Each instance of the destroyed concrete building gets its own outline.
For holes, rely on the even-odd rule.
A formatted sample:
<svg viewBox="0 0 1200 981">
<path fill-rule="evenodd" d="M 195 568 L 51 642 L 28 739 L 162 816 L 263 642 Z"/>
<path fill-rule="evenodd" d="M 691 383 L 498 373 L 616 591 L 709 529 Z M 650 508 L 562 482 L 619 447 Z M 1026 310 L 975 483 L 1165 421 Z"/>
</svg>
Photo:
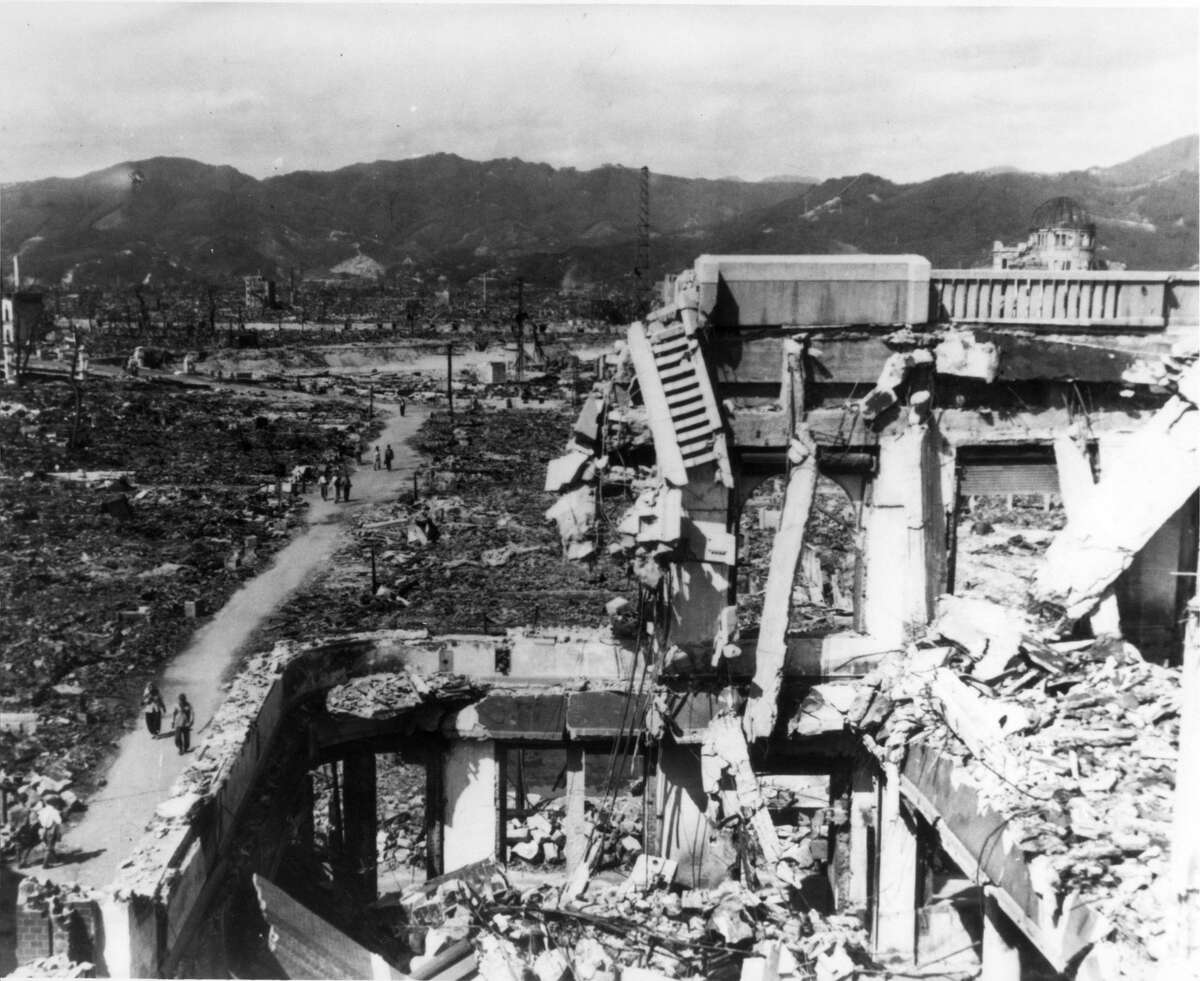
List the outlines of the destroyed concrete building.
<svg viewBox="0 0 1200 981">
<path fill-rule="evenodd" d="M 992 253 L 992 268 L 997 269 L 1036 269 L 1054 271 L 1089 270 L 1097 268 L 1096 251 L 1096 225 L 1091 216 L 1072 198 L 1061 196 L 1045 201 L 1033 212 L 1030 231 L 1025 241 L 1009 246 L 998 240 L 994 243 Z"/>
<path fill-rule="evenodd" d="M 1175 800 L 1196 760 L 1178 749 L 1196 725 L 1196 694 L 1180 684 L 1185 649 L 1194 667 L 1200 376 L 1197 368 L 1198 274 L 936 272 L 919 256 L 704 256 L 673 282 L 670 297 L 618 345 L 545 485 L 568 557 L 626 563 L 641 586 L 636 610 L 614 603 L 612 631 L 512 629 L 503 637 L 384 632 L 278 647 L 253 661 L 234 684 L 198 758 L 98 906 L 93 960 L 112 976 L 501 977 L 654 979 L 663 977 L 852 978 L 881 964 L 915 965 L 929 976 L 1139 978 L 1197 963 L 1197 845 L 1171 830 L 1197 820 L 1195 798 Z M 972 592 L 966 570 L 1000 540 L 968 552 L 959 534 L 970 498 L 1048 494 L 1062 501 L 1066 525 L 1030 550 L 1031 594 L 1007 605 Z M 835 615 L 817 632 L 792 629 L 812 518 L 834 492 L 851 516 Z M 377 772 L 395 757 L 422 771 L 425 792 L 408 842 L 429 881 L 392 891 L 382 885 Z M 756 619 L 742 614 L 743 508 L 767 480 L 783 486 Z M 535 802 L 520 786 L 528 752 L 549 760 L 562 796 Z M 616 485 L 633 502 L 613 529 L 597 508 Z"/>
</svg>

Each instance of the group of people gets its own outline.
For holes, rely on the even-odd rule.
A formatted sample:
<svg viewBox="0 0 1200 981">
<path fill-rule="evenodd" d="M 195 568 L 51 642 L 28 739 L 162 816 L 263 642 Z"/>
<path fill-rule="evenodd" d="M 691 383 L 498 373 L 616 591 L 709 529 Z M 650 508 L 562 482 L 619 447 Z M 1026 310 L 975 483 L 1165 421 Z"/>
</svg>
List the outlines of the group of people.
<svg viewBox="0 0 1200 981">
<path fill-rule="evenodd" d="M 11 839 L 15 846 L 18 868 L 28 866 L 33 850 L 40 845 L 44 848 L 42 867 L 48 867 L 57 859 L 57 847 L 62 835 L 63 822 L 60 799 L 52 795 L 42 795 L 31 789 L 14 805 L 8 807 L 8 816 Z"/>
<path fill-rule="evenodd" d="M 331 463 L 326 463 L 316 479 L 322 500 L 328 500 L 328 493 L 332 486 L 335 496 L 335 502 L 349 501 L 352 484 L 350 470 L 345 464 L 341 464 L 336 467 Z"/>
<path fill-rule="evenodd" d="M 185 693 L 180 693 L 177 702 L 172 711 L 171 728 L 179 755 L 187 753 L 190 749 L 191 730 L 194 724 L 194 711 Z M 142 704 L 147 730 L 153 739 L 158 739 L 161 733 L 162 722 L 166 711 L 164 700 L 156 684 L 149 682 L 143 691 Z"/>
<path fill-rule="evenodd" d="M 380 449 L 377 444 L 374 449 L 374 470 L 378 471 L 385 466 L 387 471 L 391 471 L 393 462 L 395 458 L 394 452 L 390 444 L 386 444 L 386 448 L 381 457 Z"/>
</svg>

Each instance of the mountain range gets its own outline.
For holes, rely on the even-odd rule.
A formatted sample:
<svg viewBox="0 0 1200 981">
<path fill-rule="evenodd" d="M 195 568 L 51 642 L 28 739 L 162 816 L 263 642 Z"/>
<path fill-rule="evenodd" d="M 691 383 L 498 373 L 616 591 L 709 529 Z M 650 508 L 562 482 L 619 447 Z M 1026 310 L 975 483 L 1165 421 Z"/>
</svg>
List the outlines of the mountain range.
<svg viewBox="0 0 1200 981">
<path fill-rule="evenodd" d="M 637 252 L 640 171 L 615 165 L 584 171 L 510 159 L 475 162 L 445 153 L 412 159 L 358 164 L 330 172 L 297 172 L 260 180 L 228 167 L 169 157 L 127 162 L 77 178 L 28 181 L 0 187 L 0 259 L 19 253 L 22 273 L 43 283 L 92 284 L 208 280 L 253 273 L 279 278 L 446 276 L 453 283 L 482 273 L 524 277 L 547 286 L 609 283 L 630 277 Z M 701 252 L 798 253 L 921 253 L 940 268 L 987 265 L 993 241 L 1022 239 L 1036 205 L 1059 194 L 1075 198 L 1095 217 L 1101 256 L 1134 269 L 1186 269 L 1197 265 L 1200 188 L 1197 135 L 1191 135 L 1112 167 L 1053 174 L 1026 173 L 1005 166 L 902 185 L 865 172 L 815 183 L 791 177 L 762 181 L 688 179 L 655 174 L 650 177 L 651 276 L 684 268 Z"/>
</svg>

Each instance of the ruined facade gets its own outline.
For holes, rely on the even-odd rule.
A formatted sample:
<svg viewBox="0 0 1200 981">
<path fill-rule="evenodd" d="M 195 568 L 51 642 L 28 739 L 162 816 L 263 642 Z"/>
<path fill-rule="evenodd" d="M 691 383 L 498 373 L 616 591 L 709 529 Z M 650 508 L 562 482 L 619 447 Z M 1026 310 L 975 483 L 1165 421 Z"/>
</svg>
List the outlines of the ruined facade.
<svg viewBox="0 0 1200 981">
<path fill-rule="evenodd" d="M 545 484 L 568 558 L 625 562 L 640 585 L 637 610 L 614 609 L 613 631 L 515 630 L 500 638 L 386 632 L 279 648 L 255 661 L 233 687 L 208 743 L 102 905 L 106 965 L 115 976 L 250 974 L 266 949 L 288 976 L 496 976 L 499 964 L 513 976 L 533 933 L 542 967 L 583 975 L 583 940 L 546 942 L 555 916 L 599 930 L 620 910 L 619 933 L 643 929 L 629 909 L 678 925 L 677 944 L 658 926 L 661 958 L 623 966 L 595 952 L 596 976 L 817 976 L 852 977 L 863 955 L 884 963 L 939 964 L 958 956 L 990 977 L 1144 977 L 1194 956 L 1185 885 L 1167 867 L 1189 858 L 1171 844 L 1176 770 L 1189 713 L 1177 666 L 1196 645 L 1193 605 L 1200 441 L 1197 274 L 1066 273 L 1037 279 L 984 271 L 939 273 L 919 256 L 702 256 L 608 357 L 563 456 L 549 463 Z M 961 520 L 973 497 L 1056 495 L 1066 523 L 1029 550 L 1030 589 L 1005 602 L 974 592 L 970 570 L 1003 544 Z M 378 877 L 377 772 L 384 755 L 401 757 L 424 774 L 421 856 L 428 883 L 387 896 Z M 748 559 L 743 511 L 767 480 L 781 488 L 760 590 L 739 587 Z M 845 564 L 827 573 L 809 557 L 814 517 L 841 493 Z M 528 750 L 552 757 L 565 791 L 553 822 L 520 788 Z M 556 860 L 542 887 L 517 888 L 491 863 L 527 854 Z M 837 608 L 818 630 L 795 629 L 799 573 Z M 601 888 L 608 845 L 630 838 L 639 859 L 624 886 Z M 631 505 L 614 529 L 602 528 L 596 505 L 614 484 L 627 488 Z M 243 936 L 261 908 L 270 939 Z M 858 929 L 864 946 L 829 938 Z"/>
<path fill-rule="evenodd" d="M 1033 212 L 1030 232 L 1025 242 L 1006 247 L 1000 240 L 994 243 L 992 253 L 992 269 L 1033 269 L 1054 271 L 1091 270 L 1096 268 L 1096 226 L 1092 219 L 1076 201 L 1067 197 L 1056 197 L 1045 202 Z"/>
</svg>

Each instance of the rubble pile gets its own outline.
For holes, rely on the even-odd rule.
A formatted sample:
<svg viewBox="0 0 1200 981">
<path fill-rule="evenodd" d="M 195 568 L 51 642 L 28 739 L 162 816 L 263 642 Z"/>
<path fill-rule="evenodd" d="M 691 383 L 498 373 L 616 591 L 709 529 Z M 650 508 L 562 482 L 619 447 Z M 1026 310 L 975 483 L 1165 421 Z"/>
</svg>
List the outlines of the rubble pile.
<svg viewBox="0 0 1200 981">
<path fill-rule="evenodd" d="M 523 816 L 509 819 L 506 828 L 507 860 L 510 868 L 565 868 L 565 802 L 561 799 L 542 798 L 534 793 L 528 796 L 531 812 Z M 624 797 L 611 802 L 611 806 L 601 808 L 592 800 L 585 801 L 585 815 L 583 829 L 594 855 L 594 868 L 598 871 L 617 869 L 628 870 L 642 852 L 642 802 L 640 798 Z"/>
<path fill-rule="evenodd" d="M 976 497 L 958 515 L 956 574 L 955 591 L 957 595 L 974 596 L 1017 609 L 1024 606 L 1029 588 L 1052 537 L 1065 526 L 1066 516 L 1060 502 L 1054 501 L 1047 507 L 1038 499 L 1018 498 L 1010 503 L 1007 497 Z"/>
<path fill-rule="evenodd" d="M 0 661 L 0 705 L 6 721 L 0 734 L 0 755 L 8 767 L 86 780 L 130 718 L 143 684 L 190 636 L 200 618 L 218 609 L 246 577 L 253 575 L 302 520 L 305 502 L 275 493 L 275 472 L 311 456 L 338 452 L 358 413 L 347 404 L 299 405 L 276 413 L 260 399 L 203 390 L 182 390 L 139 382 L 91 379 L 83 390 L 79 438 L 68 447 L 74 424 L 74 396 L 65 381 L 27 382 L 20 394 L 22 408 L 0 417 L 0 531 L 6 546 L 0 558 L 0 623 L 6 639 Z"/>
<path fill-rule="evenodd" d="M 791 886 L 752 889 L 733 879 L 711 889 L 683 889 L 673 884 L 674 865 L 666 859 L 639 863 L 626 879 L 614 882 L 595 878 L 583 896 L 569 900 L 550 882 L 524 889 L 515 886 L 491 862 L 407 891 L 398 898 L 403 933 L 410 948 L 419 952 L 407 969 L 415 972 L 453 944 L 467 940 L 474 946 L 481 976 L 492 978 L 573 978 L 592 981 L 656 981 L 669 978 L 814 978 L 825 981 L 854 976 L 858 968 L 873 969 L 866 932 L 857 917 L 815 914 Z"/>
<path fill-rule="evenodd" d="M 1000 815 L 1005 823 L 1004 839 L 1018 848 L 1039 888 L 1061 898 L 1072 894 L 1102 918 L 1093 930 L 1114 976 L 1143 977 L 1169 955 L 1168 912 L 1173 902 L 1168 883 L 1168 851 L 1179 737 L 1180 681 L 1178 670 L 1145 662 L 1132 644 L 1114 639 L 1057 642 L 1042 639 L 1018 611 L 947 597 L 928 639 L 906 653 L 892 655 L 865 679 L 847 720 L 883 760 L 901 764 L 912 744 L 925 743 L 960 761 L 960 771 L 977 791 L 980 805 Z"/>
<path fill-rule="evenodd" d="M 56 954 L 49 957 L 38 958 L 20 966 L 19 973 L 20 978 L 88 978 L 95 977 L 95 965 L 89 962 L 74 962 L 65 954 Z"/>
</svg>

